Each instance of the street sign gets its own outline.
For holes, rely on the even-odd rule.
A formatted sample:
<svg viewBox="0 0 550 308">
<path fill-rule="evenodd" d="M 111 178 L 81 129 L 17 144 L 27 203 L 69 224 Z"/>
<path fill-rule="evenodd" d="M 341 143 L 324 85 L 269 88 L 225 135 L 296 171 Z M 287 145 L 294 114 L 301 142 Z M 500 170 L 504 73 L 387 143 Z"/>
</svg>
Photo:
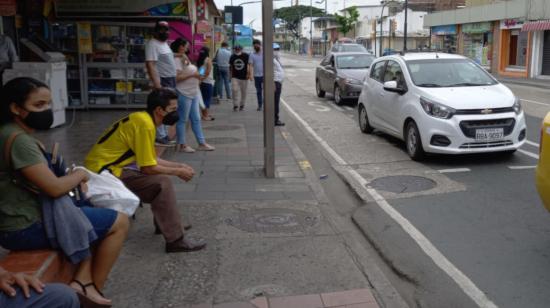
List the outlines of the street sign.
<svg viewBox="0 0 550 308">
<path fill-rule="evenodd" d="M 224 19 L 226 24 L 243 24 L 243 7 L 241 6 L 225 6 L 224 9 L 225 14 L 225 18 Z"/>
</svg>

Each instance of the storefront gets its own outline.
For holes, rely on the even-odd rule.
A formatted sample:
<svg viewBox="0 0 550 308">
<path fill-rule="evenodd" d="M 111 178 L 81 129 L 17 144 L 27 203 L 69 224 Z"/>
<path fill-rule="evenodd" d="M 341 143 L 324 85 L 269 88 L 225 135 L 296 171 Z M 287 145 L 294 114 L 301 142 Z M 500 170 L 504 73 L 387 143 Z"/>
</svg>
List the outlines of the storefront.
<svg viewBox="0 0 550 308">
<path fill-rule="evenodd" d="M 444 25 L 442 26 L 437 26 L 431 27 L 431 48 L 433 49 L 444 50 L 450 53 L 456 53 L 457 47 L 457 25 Z"/>
<path fill-rule="evenodd" d="M 462 24 L 461 29 L 463 46 L 462 51 L 463 55 L 473 60 L 484 67 L 489 70 L 491 66 L 492 57 L 493 35 L 493 27 L 491 22 L 481 22 L 479 23 L 474 23 Z"/>
<path fill-rule="evenodd" d="M 529 22 L 524 24 L 521 29 L 522 33 L 529 33 L 532 43 L 531 42 L 532 50 L 532 58 L 529 77 L 536 78 L 550 78 L 550 21 L 546 21 Z"/>
<path fill-rule="evenodd" d="M 499 74 L 506 76 L 517 77 L 528 77 L 529 56 L 530 50 L 530 41 L 529 32 L 521 31 L 524 21 L 519 19 L 509 19 L 500 21 L 500 41 L 499 66 Z"/>
</svg>

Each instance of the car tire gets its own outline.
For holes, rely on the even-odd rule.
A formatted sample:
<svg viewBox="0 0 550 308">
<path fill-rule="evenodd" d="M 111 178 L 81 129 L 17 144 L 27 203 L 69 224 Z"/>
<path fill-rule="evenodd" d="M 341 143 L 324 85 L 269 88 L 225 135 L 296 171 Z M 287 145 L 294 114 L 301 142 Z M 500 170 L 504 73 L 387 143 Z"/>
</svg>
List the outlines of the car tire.
<svg viewBox="0 0 550 308">
<path fill-rule="evenodd" d="M 339 86 L 337 85 L 335 85 L 334 90 L 333 97 L 334 95 L 334 100 L 336 105 L 341 105 L 343 104 L 343 100 L 341 96 L 341 90 Z"/>
<path fill-rule="evenodd" d="M 415 161 L 421 161 L 425 156 L 425 152 L 423 148 L 420 134 L 417 126 L 414 121 L 410 121 L 407 125 L 405 131 L 405 140 L 407 152 L 411 159 Z"/>
<path fill-rule="evenodd" d="M 358 112 L 359 119 L 358 120 L 360 129 L 363 133 L 368 134 L 372 133 L 374 129 L 370 124 L 368 118 L 367 111 L 364 105 L 360 104 L 359 103 Z"/>
<path fill-rule="evenodd" d="M 321 87 L 320 83 L 318 79 L 316 79 L 316 93 L 319 98 L 324 98 L 326 93 L 326 92 L 321 89 Z"/>
</svg>

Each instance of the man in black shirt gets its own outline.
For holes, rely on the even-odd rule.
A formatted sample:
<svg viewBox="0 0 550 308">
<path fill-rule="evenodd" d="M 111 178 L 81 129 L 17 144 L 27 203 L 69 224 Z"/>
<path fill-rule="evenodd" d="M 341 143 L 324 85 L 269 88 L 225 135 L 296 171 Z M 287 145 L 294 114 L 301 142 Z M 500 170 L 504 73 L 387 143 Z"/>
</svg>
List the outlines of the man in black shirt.
<svg viewBox="0 0 550 308">
<path fill-rule="evenodd" d="M 230 71 L 232 86 L 232 94 L 234 107 L 233 108 L 234 111 L 240 110 L 241 111 L 244 109 L 246 98 L 248 82 L 250 75 L 248 68 L 249 55 L 242 51 L 242 46 L 236 45 L 234 49 L 235 53 L 230 57 Z M 240 93 L 240 98 L 239 95 L 239 91 Z"/>
</svg>

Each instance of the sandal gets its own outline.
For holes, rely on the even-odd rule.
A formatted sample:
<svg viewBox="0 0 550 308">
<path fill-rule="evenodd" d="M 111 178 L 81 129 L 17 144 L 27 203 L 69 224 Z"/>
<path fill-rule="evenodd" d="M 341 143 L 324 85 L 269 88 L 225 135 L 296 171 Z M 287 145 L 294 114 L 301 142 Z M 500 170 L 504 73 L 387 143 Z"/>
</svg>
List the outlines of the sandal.
<svg viewBox="0 0 550 308">
<path fill-rule="evenodd" d="M 89 287 L 93 286 L 98 293 L 103 297 L 104 297 L 103 293 L 97 289 L 95 283 L 91 282 L 87 284 L 84 284 L 79 281 L 75 279 L 70 282 L 74 282 L 79 285 L 80 288 L 81 286 L 82 291 L 77 290 L 73 288 L 77 294 L 78 297 L 82 308 L 108 308 L 112 307 L 112 304 L 101 304 L 88 297 L 86 289 Z"/>
</svg>

